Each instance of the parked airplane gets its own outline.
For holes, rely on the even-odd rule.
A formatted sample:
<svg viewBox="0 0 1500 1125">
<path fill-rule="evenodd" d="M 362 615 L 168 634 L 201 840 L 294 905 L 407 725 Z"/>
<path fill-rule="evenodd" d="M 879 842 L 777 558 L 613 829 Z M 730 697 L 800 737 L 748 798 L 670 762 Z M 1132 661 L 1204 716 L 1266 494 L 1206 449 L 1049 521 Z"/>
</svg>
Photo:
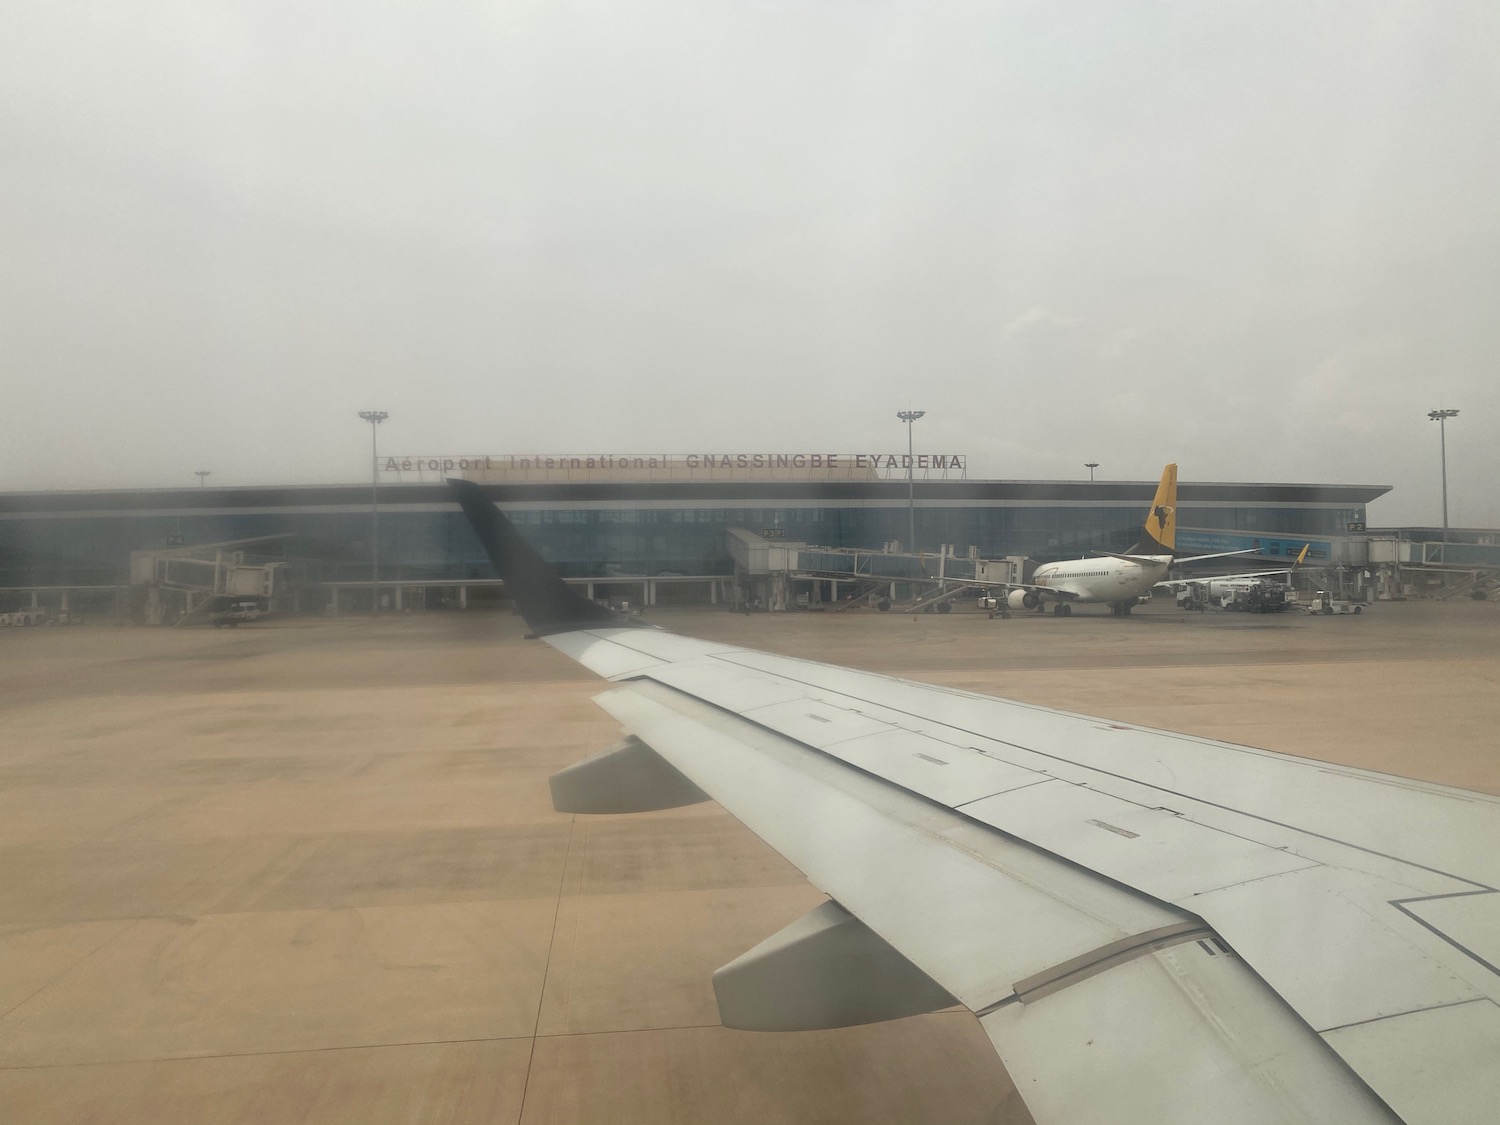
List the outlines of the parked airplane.
<svg viewBox="0 0 1500 1125">
<path fill-rule="evenodd" d="M 1006 599 L 1011 610 L 1042 609 L 1050 601 L 1055 615 L 1070 616 L 1073 604 L 1108 603 L 1115 615 L 1128 615 L 1138 600 L 1166 578 L 1174 559 L 1177 492 L 1177 464 L 1166 465 L 1138 542 L 1126 553 L 1109 552 L 1095 558 L 1046 563 L 1037 568 L 1029 584 L 1014 584 Z"/>
<path fill-rule="evenodd" d="M 1171 567 L 1180 563 L 1251 554 L 1255 552 L 1237 551 L 1179 557 L 1175 553 L 1177 489 L 1177 464 L 1166 465 L 1138 541 L 1127 553 L 1103 552 L 1097 557 L 1048 563 L 1037 568 L 1029 584 L 1012 583 L 1006 601 L 1011 610 L 1043 610 L 1049 601 L 1055 615 L 1069 616 L 1075 604 L 1108 603 L 1114 616 L 1128 616 L 1136 603 L 1150 594 L 1153 588 L 1166 582 Z M 1273 571 L 1256 571 L 1238 574 L 1206 577 L 1199 581 L 1285 572 L 1283 567 Z"/>
<path fill-rule="evenodd" d="M 563 584 L 476 484 L 452 480 L 450 486 L 534 635 L 615 684 L 595 701 L 632 733 L 621 746 L 553 776 L 554 807 L 572 813 L 627 813 L 714 799 L 800 869 L 830 899 L 713 975 L 723 1023 L 748 1030 L 796 1030 L 852 1026 L 963 1004 L 977 1016 L 1038 1125 L 1088 1122 L 1488 1125 L 1500 1096 L 1500 798 L 680 636 L 623 621 Z M 1158 513 L 1152 535 L 1172 525 Z"/>
</svg>

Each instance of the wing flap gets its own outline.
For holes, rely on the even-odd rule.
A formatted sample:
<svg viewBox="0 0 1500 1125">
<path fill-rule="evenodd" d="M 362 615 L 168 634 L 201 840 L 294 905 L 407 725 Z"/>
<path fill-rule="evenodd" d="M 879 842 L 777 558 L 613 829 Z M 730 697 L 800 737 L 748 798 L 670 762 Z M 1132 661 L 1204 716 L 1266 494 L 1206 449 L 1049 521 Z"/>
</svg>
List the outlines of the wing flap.
<svg viewBox="0 0 1500 1125">
<path fill-rule="evenodd" d="M 1317 867 L 1205 894 L 1196 900 L 1199 910 L 1316 1030 L 1322 1031 L 1480 998 L 1480 993 L 1454 969 L 1462 967 L 1456 952 L 1392 904 L 1411 893 L 1410 889 L 1344 869 Z M 1288 925 L 1265 925 L 1264 920 L 1273 911 L 1290 920 Z M 1423 1049 L 1414 1045 L 1410 1057 L 1419 1057 Z"/>
<path fill-rule="evenodd" d="M 1485 1125 L 1494 1121 L 1500 1097 L 1500 1007 L 1486 999 L 1351 1026 L 1325 1034 L 1324 1038 L 1359 1071 L 1391 1075 L 1379 1087 L 1380 1094 L 1409 1125 Z M 1409 1065 L 1415 1046 L 1420 1055 L 1419 1066 Z M 1393 1069 L 1392 1060 L 1404 1063 Z"/>
<path fill-rule="evenodd" d="M 1151 951 L 1032 1001 L 1011 1003 L 980 1019 L 1038 1125 L 1064 1125 L 1106 1121 L 1119 1125 L 1160 1125 L 1171 1122 L 1213 1122 L 1217 1125 L 1392 1123 L 1398 1120 L 1283 1003 L 1237 958 L 1206 936 Z"/>
</svg>

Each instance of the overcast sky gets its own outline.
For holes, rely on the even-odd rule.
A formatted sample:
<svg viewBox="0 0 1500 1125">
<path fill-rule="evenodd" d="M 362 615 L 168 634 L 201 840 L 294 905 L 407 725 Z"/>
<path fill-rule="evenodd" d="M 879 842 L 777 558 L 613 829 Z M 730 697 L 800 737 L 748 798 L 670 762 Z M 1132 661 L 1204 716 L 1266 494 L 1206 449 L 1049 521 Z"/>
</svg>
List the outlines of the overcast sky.
<svg viewBox="0 0 1500 1125">
<path fill-rule="evenodd" d="M 1074 3 L 808 2 L 394 3 L 269 0 L 66 4 L 0 0 L 0 488 L 193 485 L 199 467 L 217 484 L 349 481 L 367 476 L 369 431 L 356 410 L 387 409 L 381 448 L 392 453 L 858 451 L 905 448 L 898 408 L 919 407 L 918 448 L 969 454 L 971 477 L 1046 478 L 1153 477 L 1175 459 L 1184 479 L 1394 484 L 1374 522 L 1439 521 L 1438 406 L 1463 410 L 1448 427 L 1451 522 L 1500 527 L 1500 12 L 1494 3 Z"/>
</svg>

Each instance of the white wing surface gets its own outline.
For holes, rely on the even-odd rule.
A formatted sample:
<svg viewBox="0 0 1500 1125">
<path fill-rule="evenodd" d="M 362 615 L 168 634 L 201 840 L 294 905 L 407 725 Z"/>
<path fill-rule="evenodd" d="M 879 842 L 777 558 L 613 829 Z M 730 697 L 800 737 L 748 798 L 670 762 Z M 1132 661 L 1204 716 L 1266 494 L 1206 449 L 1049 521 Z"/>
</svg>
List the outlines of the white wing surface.
<svg viewBox="0 0 1500 1125">
<path fill-rule="evenodd" d="M 1416 1125 L 1493 1121 L 1500 1094 L 1500 853 L 1500 802 L 1483 795 L 646 630 L 605 628 L 550 635 L 553 646 L 618 684 L 598 700 L 621 723 L 800 868 L 812 882 L 962 1004 L 976 1012 L 1038 1122 L 1407 1122 Z"/>
<path fill-rule="evenodd" d="M 529 624 L 553 646 L 615 683 L 598 701 L 635 736 L 619 747 L 553 777 L 554 803 L 580 811 L 627 811 L 714 797 L 833 899 L 714 974 L 721 1010 L 731 1027 L 836 1027 L 962 1003 L 978 1016 L 1039 1125 L 1304 1122 L 1475 1125 L 1496 1120 L 1500 1088 L 1500 802 L 1489 796 L 626 626 L 567 588 L 473 483 L 449 483 Z"/>
</svg>

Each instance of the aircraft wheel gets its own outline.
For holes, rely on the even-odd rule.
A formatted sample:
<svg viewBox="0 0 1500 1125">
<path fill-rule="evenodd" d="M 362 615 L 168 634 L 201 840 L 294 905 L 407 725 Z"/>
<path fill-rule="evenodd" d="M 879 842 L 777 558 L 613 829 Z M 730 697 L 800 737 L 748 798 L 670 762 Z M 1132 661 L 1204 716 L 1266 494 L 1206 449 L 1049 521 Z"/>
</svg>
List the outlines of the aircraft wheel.
<svg viewBox="0 0 1500 1125">
<path fill-rule="evenodd" d="M 883 597 L 877 601 L 876 608 L 881 612 L 886 612 L 890 610 L 892 602 L 888 599 Z"/>
<path fill-rule="evenodd" d="M 938 614 L 946 614 L 952 611 L 952 602 L 942 602 L 936 607 Z"/>
<path fill-rule="evenodd" d="M 1068 604 L 1061 604 L 1058 608 L 1062 617 L 1072 617 L 1072 606 Z"/>
<path fill-rule="evenodd" d="M 1356 605 L 1353 609 L 1353 613 L 1356 615 L 1362 614 L 1362 606 Z"/>
</svg>

